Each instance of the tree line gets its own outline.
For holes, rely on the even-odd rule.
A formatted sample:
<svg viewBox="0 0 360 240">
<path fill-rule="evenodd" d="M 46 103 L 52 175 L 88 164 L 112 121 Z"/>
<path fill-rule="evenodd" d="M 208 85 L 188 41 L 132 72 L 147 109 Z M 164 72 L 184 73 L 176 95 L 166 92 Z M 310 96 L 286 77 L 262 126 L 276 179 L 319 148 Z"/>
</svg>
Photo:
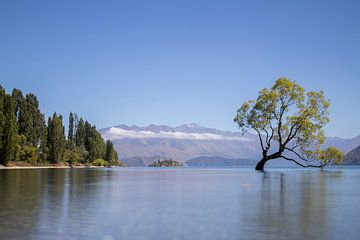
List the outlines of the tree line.
<svg viewBox="0 0 360 240">
<path fill-rule="evenodd" d="M 65 128 L 63 124 L 63 116 L 56 113 L 49 117 L 46 122 L 44 114 L 40 111 L 39 102 L 36 96 L 31 93 L 24 95 L 21 90 L 13 89 L 11 94 L 7 93 L 4 88 L 0 85 L 0 164 L 7 165 L 11 162 L 22 161 L 35 165 L 50 164 L 58 164 L 65 163 L 71 165 L 90 165 L 96 162 L 96 165 L 119 165 L 118 155 L 114 148 L 113 143 L 109 140 L 105 142 L 100 134 L 95 127 L 76 114 L 71 112 L 69 115 L 69 123 L 67 137 L 65 133 Z"/>
</svg>

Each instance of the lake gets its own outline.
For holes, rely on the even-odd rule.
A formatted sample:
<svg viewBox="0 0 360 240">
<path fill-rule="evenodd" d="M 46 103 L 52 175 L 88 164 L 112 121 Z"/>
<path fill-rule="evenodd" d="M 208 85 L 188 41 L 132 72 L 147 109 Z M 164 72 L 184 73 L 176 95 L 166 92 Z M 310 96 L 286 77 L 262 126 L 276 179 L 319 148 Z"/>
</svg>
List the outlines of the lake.
<svg viewBox="0 0 360 240">
<path fill-rule="evenodd" d="M 170 168 L 62 169 L 42 169 L 0 170 L 0 239 L 128 239 L 132 240 L 143 239 L 169 240 L 174 239 L 218 240 L 223 239 L 359 239 L 360 231 L 360 168 L 341 168 L 315 169 L 290 169 L 274 168 L 261 173 L 249 168 Z"/>
</svg>

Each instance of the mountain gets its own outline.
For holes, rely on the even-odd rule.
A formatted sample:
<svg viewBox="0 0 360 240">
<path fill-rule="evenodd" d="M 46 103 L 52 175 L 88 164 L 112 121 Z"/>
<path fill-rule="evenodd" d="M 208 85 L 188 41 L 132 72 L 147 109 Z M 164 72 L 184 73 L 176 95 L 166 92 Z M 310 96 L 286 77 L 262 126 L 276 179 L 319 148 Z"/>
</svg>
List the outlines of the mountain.
<svg viewBox="0 0 360 240">
<path fill-rule="evenodd" d="M 156 125 L 152 124 L 144 127 L 136 126 L 120 125 L 99 130 L 104 139 L 109 139 L 113 141 L 115 147 L 119 153 L 120 158 L 129 166 L 144 166 L 150 163 L 158 160 L 171 159 L 182 162 L 192 159 L 202 157 L 219 157 L 227 159 L 260 159 L 261 153 L 257 135 L 249 133 L 243 134 L 239 132 L 224 131 L 200 126 L 194 123 L 174 127 L 163 125 Z M 356 147 L 360 145 L 360 136 L 352 139 L 335 138 L 333 137 L 327 139 L 325 146 L 335 146 L 347 153 Z"/>
<path fill-rule="evenodd" d="M 360 146 L 358 146 L 358 147 L 354 149 L 348 153 L 346 155 L 344 160 L 344 164 L 347 165 L 359 165 L 360 163 Z"/>
<path fill-rule="evenodd" d="M 341 150 L 345 153 L 347 153 L 359 146 L 360 146 L 360 136 L 358 136 L 354 138 L 343 139 L 345 138 L 333 137 L 328 137 L 324 145 L 325 147 L 332 146 L 336 147 Z"/>
<path fill-rule="evenodd" d="M 243 134 L 236 132 L 223 131 L 209 128 L 202 127 L 196 124 L 185 124 L 177 127 L 173 127 L 162 125 L 150 125 L 145 127 L 121 125 L 109 128 L 99 130 L 102 134 L 104 138 L 112 140 L 122 159 L 126 159 L 134 157 L 149 157 L 158 156 L 164 158 L 169 158 L 183 162 L 192 158 L 204 156 L 220 156 L 228 158 L 250 158 L 257 159 L 259 156 L 259 148 L 256 136 L 252 134 Z"/>
</svg>

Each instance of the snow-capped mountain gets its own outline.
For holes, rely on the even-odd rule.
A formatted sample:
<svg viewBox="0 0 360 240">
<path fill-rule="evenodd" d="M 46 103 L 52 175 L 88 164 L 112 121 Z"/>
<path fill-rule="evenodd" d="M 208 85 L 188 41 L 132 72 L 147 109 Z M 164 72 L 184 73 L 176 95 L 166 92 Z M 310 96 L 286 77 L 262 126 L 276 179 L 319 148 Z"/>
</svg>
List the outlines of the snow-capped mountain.
<svg viewBox="0 0 360 240">
<path fill-rule="evenodd" d="M 231 159 L 260 159 L 261 153 L 257 135 L 249 133 L 232 132 L 203 127 L 193 123 L 174 127 L 163 125 L 156 125 L 152 124 L 144 127 L 136 126 L 120 125 L 99 130 L 105 139 L 112 140 L 122 159 L 136 159 L 136 161 L 144 161 L 145 164 L 155 159 L 164 158 L 171 158 L 183 162 L 190 159 L 201 157 L 221 157 Z M 329 138 L 325 145 L 338 147 L 346 153 L 360 145 L 360 136 L 352 139 L 333 138 Z"/>
<path fill-rule="evenodd" d="M 185 161 L 192 158 L 203 156 L 220 156 L 230 158 L 258 158 L 259 154 L 259 148 L 256 136 L 248 133 L 244 135 L 238 132 L 223 131 L 210 128 L 203 127 L 193 123 L 174 127 L 163 125 L 150 125 L 145 127 L 121 125 L 99 130 L 102 134 L 104 138 L 112 140 L 116 148 L 123 158 L 161 156 L 165 158 L 172 158 L 181 161 Z"/>
</svg>

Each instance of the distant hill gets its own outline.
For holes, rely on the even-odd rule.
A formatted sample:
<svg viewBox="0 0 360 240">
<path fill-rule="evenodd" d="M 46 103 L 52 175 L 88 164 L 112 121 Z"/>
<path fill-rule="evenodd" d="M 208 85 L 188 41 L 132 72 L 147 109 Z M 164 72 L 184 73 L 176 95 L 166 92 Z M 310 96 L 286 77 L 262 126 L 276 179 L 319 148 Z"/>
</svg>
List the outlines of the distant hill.
<svg viewBox="0 0 360 240">
<path fill-rule="evenodd" d="M 347 165 L 359 165 L 360 163 L 360 146 L 358 146 L 358 147 L 354 149 L 348 153 L 346 155 L 344 160 L 344 164 Z"/>
<path fill-rule="evenodd" d="M 121 160 L 128 166 L 146 166 L 155 161 L 167 159 L 175 159 L 181 162 L 185 162 L 188 160 L 205 156 L 212 157 L 223 158 L 223 166 L 234 163 L 224 159 L 259 159 L 261 158 L 261 153 L 257 135 L 249 133 L 243 134 L 239 132 L 224 131 L 200 126 L 193 123 L 174 127 L 163 125 L 156 125 L 152 124 L 144 127 L 136 126 L 120 125 L 99 130 L 104 138 L 112 140 Z M 334 146 L 347 153 L 356 147 L 360 145 L 360 136 L 347 139 L 333 137 L 327 139 L 325 146 Z M 284 165 L 282 159 L 278 165 Z M 271 165 L 275 164 L 278 161 L 272 161 Z"/>
</svg>

